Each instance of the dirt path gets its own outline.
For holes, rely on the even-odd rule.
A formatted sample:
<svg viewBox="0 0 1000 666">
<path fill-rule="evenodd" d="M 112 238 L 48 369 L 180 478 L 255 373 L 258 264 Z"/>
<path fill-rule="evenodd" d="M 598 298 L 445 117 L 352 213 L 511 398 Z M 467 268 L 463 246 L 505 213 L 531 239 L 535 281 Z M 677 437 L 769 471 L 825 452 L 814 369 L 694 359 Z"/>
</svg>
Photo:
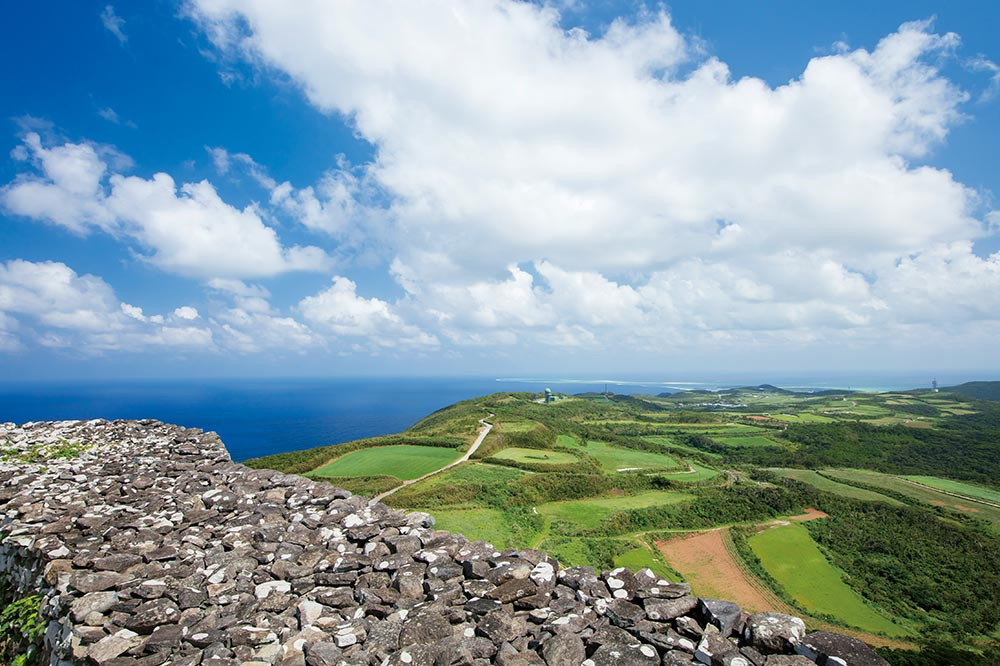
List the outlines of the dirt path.
<svg viewBox="0 0 1000 666">
<path fill-rule="evenodd" d="M 811 617 L 786 603 L 753 574 L 749 570 L 736 553 L 729 534 L 729 528 L 719 528 L 713 530 L 681 536 L 656 543 L 657 548 L 673 569 L 681 573 L 692 586 L 693 592 L 699 596 L 731 600 L 749 612 L 775 611 L 803 618 L 811 629 L 829 630 L 853 636 L 873 645 L 912 649 L 915 645 L 902 640 L 892 639 L 834 625 Z M 822 512 L 808 508 L 806 513 L 792 518 L 802 520 L 821 518 Z"/>
<path fill-rule="evenodd" d="M 487 417 L 478 421 L 483 426 L 479 433 L 477 438 L 465 454 L 457 460 L 415 479 L 405 481 L 400 485 L 390 490 L 375 496 L 370 500 L 369 504 L 373 504 L 398 491 L 403 488 L 421 481 L 439 473 L 447 470 L 469 460 L 471 456 L 475 453 L 494 426 L 484 419 L 495 417 L 494 413 L 490 413 Z"/>
<path fill-rule="evenodd" d="M 896 478 L 909 484 L 925 489 L 934 491 L 942 494 L 980 504 L 983 504 L 995 508 L 1000 509 L 1000 504 L 995 503 L 988 500 L 973 497 L 950 491 L 944 490 L 906 478 L 896 476 Z M 974 508 L 972 511 L 976 511 Z"/>
</svg>

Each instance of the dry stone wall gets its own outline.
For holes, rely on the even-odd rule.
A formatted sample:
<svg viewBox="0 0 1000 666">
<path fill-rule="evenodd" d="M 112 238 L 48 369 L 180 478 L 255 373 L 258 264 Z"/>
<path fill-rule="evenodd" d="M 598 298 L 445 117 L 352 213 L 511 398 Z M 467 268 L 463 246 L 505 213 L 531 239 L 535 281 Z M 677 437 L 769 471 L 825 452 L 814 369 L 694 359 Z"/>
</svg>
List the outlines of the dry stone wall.
<svg viewBox="0 0 1000 666">
<path fill-rule="evenodd" d="M 881 665 L 886 663 L 861 641 L 824 631 L 807 635 L 802 620 L 775 613 L 745 614 L 733 603 L 693 597 L 687 584 L 667 581 L 647 570 L 598 572 L 586 567 L 565 568 L 538 550 L 505 550 L 433 528 L 431 515 L 395 510 L 324 483 L 233 463 L 217 435 L 150 420 L 0 424 L 0 574 L 8 599 L 39 592 L 45 631 L 39 650 L 49 664 L 153 665 L 164 664 L 251 664 L 255 666 L 400 665 L 608 666 L 705 664 L 710 666 Z"/>
</svg>

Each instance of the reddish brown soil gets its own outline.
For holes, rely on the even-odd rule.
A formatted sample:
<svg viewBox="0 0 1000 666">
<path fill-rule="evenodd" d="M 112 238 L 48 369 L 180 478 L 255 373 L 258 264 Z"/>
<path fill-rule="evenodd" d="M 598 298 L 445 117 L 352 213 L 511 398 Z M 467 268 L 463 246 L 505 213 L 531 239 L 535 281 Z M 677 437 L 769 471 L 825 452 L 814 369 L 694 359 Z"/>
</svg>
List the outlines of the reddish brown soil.
<svg viewBox="0 0 1000 666">
<path fill-rule="evenodd" d="M 812 507 L 807 507 L 804 513 L 796 516 L 791 516 L 789 520 L 802 521 L 808 521 L 828 517 L 828 514 Z"/>
<path fill-rule="evenodd" d="M 691 585 L 693 593 L 699 596 L 731 600 L 749 612 L 768 611 L 778 611 L 803 618 L 811 630 L 824 630 L 840 632 L 860 639 L 873 645 L 884 646 L 906 649 L 915 649 L 913 644 L 903 640 L 893 639 L 836 626 L 808 616 L 784 602 L 772 592 L 756 577 L 742 569 L 727 545 L 727 529 L 717 529 L 656 542 L 656 546 L 673 569 L 681 573 Z M 814 509 L 808 509 L 805 515 L 812 519 L 824 517 L 824 513 Z"/>
<path fill-rule="evenodd" d="M 751 585 L 725 545 L 723 530 L 715 530 L 658 542 L 656 546 L 674 569 L 682 573 L 691 585 L 695 595 L 731 600 L 750 612 L 773 610 L 792 612 L 779 598 Z"/>
</svg>

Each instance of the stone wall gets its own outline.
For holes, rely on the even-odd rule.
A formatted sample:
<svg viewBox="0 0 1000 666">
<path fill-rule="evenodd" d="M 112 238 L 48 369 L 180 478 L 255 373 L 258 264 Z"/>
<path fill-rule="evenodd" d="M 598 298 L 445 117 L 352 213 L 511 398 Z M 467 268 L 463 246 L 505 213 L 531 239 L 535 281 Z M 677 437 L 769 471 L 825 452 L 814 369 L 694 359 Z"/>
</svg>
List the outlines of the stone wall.
<svg viewBox="0 0 1000 666">
<path fill-rule="evenodd" d="M 702 664 L 736 666 L 776 666 L 796 664 L 886 664 L 858 640 L 825 632 L 807 635 L 802 621 L 772 612 L 748 616 L 732 603 L 693 597 L 687 584 L 665 581 L 648 570 L 596 572 L 586 567 L 563 568 L 545 553 L 536 550 L 504 551 L 435 528 L 429 514 L 401 512 L 323 483 L 233 463 L 217 435 L 151 421 L 91 421 L 0 425 L 0 573 L 10 596 L 42 593 L 41 616 L 48 623 L 40 653 L 50 664 L 279 664 L 283 666 L 479 664 L 574 666 Z"/>
</svg>

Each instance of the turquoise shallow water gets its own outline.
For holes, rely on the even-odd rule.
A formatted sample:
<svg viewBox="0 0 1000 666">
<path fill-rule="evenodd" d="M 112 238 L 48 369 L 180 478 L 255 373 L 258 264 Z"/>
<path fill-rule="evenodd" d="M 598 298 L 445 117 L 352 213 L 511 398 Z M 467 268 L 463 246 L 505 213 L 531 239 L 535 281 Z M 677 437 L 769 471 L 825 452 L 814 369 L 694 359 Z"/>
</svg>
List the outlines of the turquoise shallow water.
<svg viewBox="0 0 1000 666">
<path fill-rule="evenodd" d="M 105 418 L 141 419 L 148 418 L 219 432 L 235 460 L 402 431 L 429 413 L 463 399 L 498 391 L 541 391 L 548 386 L 557 392 L 576 393 L 608 389 L 618 393 L 656 393 L 694 388 L 714 389 L 719 387 L 766 383 L 789 387 L 913 388 L 930 384 L 927 377 L 823 377 L 794 376 L 769 378 L 765 376 L 711 377 L 669 376 L 655 379 L 586 377 L 578 379 L 559 377 L 460 378 L 450 377 L 428 378 L 247 379 L 22 383 L 0 383 L 0 421 L 16 421 Z M 966 379 L 952 377 L 952 384 Z"/>
</svg>

